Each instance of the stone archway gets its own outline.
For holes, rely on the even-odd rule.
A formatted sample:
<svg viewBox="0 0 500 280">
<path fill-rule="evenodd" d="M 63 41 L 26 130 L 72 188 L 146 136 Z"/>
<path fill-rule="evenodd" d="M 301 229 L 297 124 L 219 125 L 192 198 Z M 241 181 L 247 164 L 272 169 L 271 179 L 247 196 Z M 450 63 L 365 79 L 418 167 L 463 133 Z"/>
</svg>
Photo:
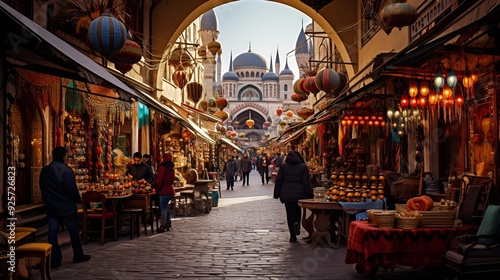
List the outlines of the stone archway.
<svg viewBox="0 0 500 280">
<path fill-rule="evenodd" d="M 152 23 L 150 41 L 150 50 L 151 54 L 157 57 L 161 57 L 160 64 L 156 71 L 154 84 L 161 89 L 162 76 L 169 51 L 176 46 L 175 41 L 190 24 L 205 12 L 218 6 L 237 1 L 235 0 L 192 0 L 190 1 L 160 1 L 152 7 L 149 15 Z M 317 12 L 299 0 L 267 0 L 270 2 L 276 2 L 289 6 L 302 12 L 310 17 L 320 25 L 336 46 L 343 61 L 351 64 L 346 64 L 347 77 L 350 78 L 357 72 L 356 65 L 358 59 L 357 52 L 351 52 L 347 46 L 355 46 L 358 38 L 356 29 L 348 30 L 344 30 L 340 34 L 336 31 L 353 24 L 357 22 L 358 4 L 359 1 L 333 1 Z"/>
</svg>

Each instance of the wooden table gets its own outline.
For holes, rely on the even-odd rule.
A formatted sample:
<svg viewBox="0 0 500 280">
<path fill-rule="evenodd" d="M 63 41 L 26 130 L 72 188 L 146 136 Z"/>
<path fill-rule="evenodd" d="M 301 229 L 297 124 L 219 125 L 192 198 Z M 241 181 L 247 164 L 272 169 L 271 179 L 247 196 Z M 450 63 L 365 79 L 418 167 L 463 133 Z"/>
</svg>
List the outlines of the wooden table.
<svg viewBox="0 0 500 280">
<path fill-rule="evenodd" d="M 387 229 L 381 229 L 372 225 L 366 221 L 352 221 L 350 227 L 345 262 L 348 264 L 356 264 L 356 268 L 358 272 L 362 272 L 370 278 L 374 278 L 379 267 L 383 267 L 394 268 L 395 265 L 419 266 L 440 265 L 444 265 L 446 252 L 452 239 L 458 235 L 464 234 L 468 229 L 465 227 L 455 228 L 428 228 L 406 229 L 395 228 Z"/>
<path fill-rule="evenodd" d="M 305 238 L 311 240 L 311 247 L 315 248 L 319 240 L 322 238 L 326 241 L 329 246 L 333 248 L 339 248 L 331 242 L 330 228 L 335 225 L 331 225 L 331 215 L 336 212 L 340 215 L 342 208 L 339 203 L 327 201 L 326 200 L 320 201 L 313 199 L 303 199 L 298 201 L 298 205 L 303 208 L 302 223 L 303 228 L 308 232 L 309 236 Z M 306 209 L 311 210 L 311 215 L 306 218 Z M 337 240 L 340 241 L 340 232 Z"/>
<path fill-rule="evenodd" d="M 142 194 L 134 194 L 127 198 L 123 200 L 123 203 L 126 208 L 137 208 L 143 210 L 143 218 L 144 230 L 146 236 L 147 234 L 147 216 L 149 215 L 151 222 L 151 232 L 154 233 L 153 223 L 153 219 L 154 219 L 152 210 L 156 200 L 157 194 L 155 193 L 146 193 Z"/>
</svg>

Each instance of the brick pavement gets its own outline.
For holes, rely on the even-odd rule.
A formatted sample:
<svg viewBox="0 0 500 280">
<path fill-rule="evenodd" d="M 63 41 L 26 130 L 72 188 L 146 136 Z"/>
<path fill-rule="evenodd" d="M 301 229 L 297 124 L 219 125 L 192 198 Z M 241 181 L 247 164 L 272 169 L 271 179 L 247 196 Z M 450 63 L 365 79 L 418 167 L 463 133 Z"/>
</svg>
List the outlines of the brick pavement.
<svg viewBox="0 0 500 280">
<path fill-rule="evenodd" d="M 192 217 L 177 217 L 172 221 L 173 228 L 170 232 L 149 234 L 145 237 L 142 230 L 140 238 L 121 237 L 118 241 L 109 240 L 101 247 L 98 242 L 90 242 L 84 246 L 85 252 L 93 256 L 89 262 L 75 264 L 71 263 L 72 251 L 68 244 L 63 247 L 63 261 L 60 268 L 51 270 L 54 279 L 211 279 L 362 279 L 362 275 L 356 273 L 353 265 L 344 264 L 345 245 L 338 249 L 333 249 L 320 246 L 314 249 L 299 238 L 297 243 L 289 243 L 284 207 L 279 201 L 272 198 L 273 184 L 262 185 L 257 172 L 253 171 L 250 177 L 250 186 L 241 187 L 241 181 L 235 183 L 234 191 L 225 190 L 225 182 L 222 182 L 222 197 L 209 214 Z M 413 279 L 432 278 L 432 272 L 405 268 L 396 268 L 396 273 L 380 272 L 377 276 L 381 279 Z M 32 278 L 39 279 L 39 273 Z"/>
</svg>

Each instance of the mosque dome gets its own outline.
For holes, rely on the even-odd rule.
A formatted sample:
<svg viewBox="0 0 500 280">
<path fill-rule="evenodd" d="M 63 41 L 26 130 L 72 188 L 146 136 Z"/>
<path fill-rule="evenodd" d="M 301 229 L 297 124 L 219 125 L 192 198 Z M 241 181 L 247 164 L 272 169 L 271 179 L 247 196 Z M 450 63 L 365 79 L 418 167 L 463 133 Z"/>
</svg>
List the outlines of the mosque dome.
<svg viewBox="0 0 500 280">
<path fill-rule="evenodd" d="M 280 76 L 286 75 L 290 75 L 292 76 L 294 75 L 292 71 L 287 67 L 280 72 Z"/>
<path fill-rule="evenodd" d="M 230 72 L 226 72 L 222 77 L 223 82 L 224 81 L 228 81 L 230 80 L 234 81 L 238 81 L 239 79 L 238 75 L 233 71 L 228 71 Z"/>
<path fill-rule="evenodd" d="M 271 80 L 278 81 L 279 79 L 279 78 L 277 74 L 273 72 L 269 72 L 265 73 L 262 77 L 262 81 L 273 81 Z"/>
<path fill-rule="evenodd" d="M 214 10 L 213 9 L 206 12 L 201 16 L 200 25 L 200 30 L 218 30 L 218 20 Z"/>
<path fill-rule="evenodd" d="M 296 54 L 300 54 L 309 53 L 309 45 L 308 45 L 306 36 L 302 27 L 299 34 L 299 35 L 296 41 L 296 45 L 295 52 Z"/>
<path fill-rule="evenodd" d="M 247 67 L 249 67 L 267 69 L 267 63 L 265 59 L 261 55 L 254 53 L 250 50 L 246 53 L 244 53 L 237 56 L 234 60 L 233 65 L 235 69 Z"/>
</svg>

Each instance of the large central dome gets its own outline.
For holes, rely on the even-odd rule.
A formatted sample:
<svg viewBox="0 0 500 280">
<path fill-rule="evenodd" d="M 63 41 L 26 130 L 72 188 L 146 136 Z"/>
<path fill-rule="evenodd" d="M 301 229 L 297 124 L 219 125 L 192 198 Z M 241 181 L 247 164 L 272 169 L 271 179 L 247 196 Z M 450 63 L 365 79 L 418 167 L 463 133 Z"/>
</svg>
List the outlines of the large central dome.
<svg viewBox="0 0 500 280">
<path fill-rule="evenodd" d="M 264 57 L 258 54 L 248 51 L 249 52 L 245 53 L 239 55 L 234 59 L 233 66 L 235 70 L 239 68 L 249 68 L 247 67 L 258 68 L 267 69 L 267 62 Z"/>
</svg>

